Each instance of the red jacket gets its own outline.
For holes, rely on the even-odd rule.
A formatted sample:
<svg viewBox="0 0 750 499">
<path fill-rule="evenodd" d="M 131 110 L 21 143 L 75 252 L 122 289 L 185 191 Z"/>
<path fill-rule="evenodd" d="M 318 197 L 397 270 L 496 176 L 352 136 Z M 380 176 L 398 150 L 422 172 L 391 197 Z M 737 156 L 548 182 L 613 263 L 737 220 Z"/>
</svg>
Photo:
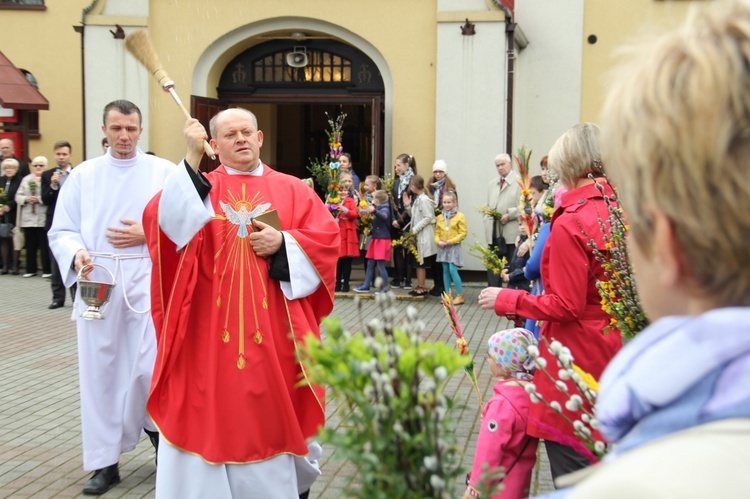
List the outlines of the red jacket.
<svg viewBox="0 0 750 499">
<path fill-rule="evenodd" d="M 343 205 L 348 211 L 345 215 L 342 211 L 338 215 L 341 242 L 340 244 L 339 257 L 344 257 L 348 256 L 355 257 L 359 257 L 360 253 L 358 236 L 356 223 L 358 218 L 358 209 L 355 200 L 349 196 L 344 199 Z"/>
<path fill-rule="evenodd" d="M 596 279 L 604 279 L 603 269 L 594 256 L 589 245 L 592 239 L 599 251 L 605 252 L 603 235 L 599 223 L 599 217 L 606 222 L 608 214 L 604 199 L 595 185 L 589 184 L 564 193 L 560 207 L 553 216 L 550 235 L 542 255 L 541 276 L 545 291 L 543 295 L 534 296 L 525 291 L 505 289 L 500 292 L 495 303 L 495 312 L 499 315 L 514 313 L 522 317 L 541 320 L 540 347 L 541 356 L 547 360 L 547 368 L 556 379 L 558 370 L 556 361 L 541 340 L 542 336 L 549 341 L 558 340 L 572 352 L 575 364 L 598 379 L 605 367 L 621 346 L 621 337 L 615 329 L 604 334 L 603 330 L 609 323 L 609 317 L 601 308 L 600 297 L 596 287 Z M 558 442 L 560 436 L 539 427 L 536 420 L 568 436 L 573 436 L 573 428 L 560 416 L 539 402 L 531 406 L 527 431 L 529 435 Z M 566 399 L 555 387 L 548 377 L 540 374 L 534 377 L 538 392 L 548 401 L 559 400 L 565 413 L 570 419 L 580 419 L 580 413 L 571 413 L 563 408 Z M 576 388 L 568 381 L 570 393 L 578 393 Z M 605 191 L 612 195 L 611 187 L 605 183 Z"/>
</svg>

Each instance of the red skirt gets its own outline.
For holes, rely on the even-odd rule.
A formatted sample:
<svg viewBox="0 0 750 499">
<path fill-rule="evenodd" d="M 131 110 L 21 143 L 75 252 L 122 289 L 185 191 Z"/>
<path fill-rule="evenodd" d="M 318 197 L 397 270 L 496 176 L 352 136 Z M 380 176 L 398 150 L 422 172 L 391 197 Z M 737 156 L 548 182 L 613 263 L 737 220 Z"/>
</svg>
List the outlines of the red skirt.
<svg viewBox="0 0 750 499">
<path fill-rule="evenodd" d="M 391 257 L 391 239 L 372 239 L 365 255 L 367 259 L 390 261 Z"/>
</svg>

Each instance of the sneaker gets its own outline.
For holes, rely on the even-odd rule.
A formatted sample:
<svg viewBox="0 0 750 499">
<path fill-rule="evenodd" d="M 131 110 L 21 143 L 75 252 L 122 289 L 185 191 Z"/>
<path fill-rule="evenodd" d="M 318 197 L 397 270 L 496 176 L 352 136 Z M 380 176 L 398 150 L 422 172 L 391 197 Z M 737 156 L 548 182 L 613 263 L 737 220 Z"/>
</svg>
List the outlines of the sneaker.
<svg viewBox="0 0 750 499">
<path fill-rule="evenodd" d="M 402 286 L 402 281 L 396 278 L 395 278 L 391 280 L 390 285 L 391 287 L 396 288 L 401 288 Z"/>
<path fill-rule="evenodd" d="M 402 281 L 402 286 L 404 290 L 412 290 L 412 284 L 410 279 Z"/>
<path fill-rule="evenodd" d="M 35 277 L 38 274 L 34 273 L 27 273 L 22 276 L 25 278 Z"/>
<path fill-rule="evenodd" d="M 368 293 L 370 290 L 369 286 L 367 287 L 364 286 L 364 284 L 354 289 L 355 292 L 360 293 Z"/>
<path fill-rule="evenodd" d="M 52 274 L 50 273 L 46 273 L 48 274 L 43 274 L 42 276 L 43 278 L 47 278 L 47 279 L 52 277 Z"/>
</svg>

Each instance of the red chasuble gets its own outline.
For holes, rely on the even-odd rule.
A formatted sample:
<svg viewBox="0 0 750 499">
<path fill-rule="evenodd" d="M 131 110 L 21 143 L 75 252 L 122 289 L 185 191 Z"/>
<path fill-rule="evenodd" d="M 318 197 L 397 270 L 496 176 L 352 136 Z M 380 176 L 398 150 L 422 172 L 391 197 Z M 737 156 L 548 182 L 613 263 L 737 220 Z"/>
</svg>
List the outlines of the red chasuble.
<svg viewBox="0 0 750 499">
<path fill-rule="evenodd" d="M 304 374 L 295 357 L 295 348 L 308 333 L 320 338 L 319 323 L 332 310 L 335 273 L 339 241 L 339 227 L 313 191 L 297 178 L 265 168 L 262 176 L 228 175 L 222 166 L 207 175 L 212 185 L 210 199 L 216 214 L 180 252 L 158 227 L 159 195 L 152 200 L 144 212 L 144 225 L 154 269 L 152 284 L 152 311 L 159 346 L 147 409 L 163 437 L 176 448 L 199 455 L 209 463 L 252 463 L 284 453 L 307 455 L 306 439 L 316 434 L 325 421 L 323 387 L 298 386 Z M 253 227 L 244 223 L 255 208 L 267 203 L 278 212 L 282 231 L 295 240 L 323 281 L 310 297 L 288 301 L 281 291 L 279 282 L 268 277 L 269 261 L 254 254 L 247 234 Z"/>
</svg>

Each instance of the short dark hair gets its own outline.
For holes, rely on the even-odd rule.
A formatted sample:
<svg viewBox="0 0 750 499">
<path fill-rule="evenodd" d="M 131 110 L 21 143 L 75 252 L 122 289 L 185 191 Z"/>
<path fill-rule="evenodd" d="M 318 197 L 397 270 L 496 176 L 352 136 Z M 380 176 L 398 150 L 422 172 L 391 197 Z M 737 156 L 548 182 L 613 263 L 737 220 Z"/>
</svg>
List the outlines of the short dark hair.
<svg viewBox="0 0 750 499">
<path fill-rule="evenodd" d="M 57 151 L 56 150 L 61 148 L 66 147 L 68 148 L 70 152 L 72 152 L 72 148 L 71 144 L 67 141 L 63 140 L 56 142 L 53 147 L 53 151 Z"/>
<path fill-rule="evenodd" d="M 549 189 L 549 184 L 545 183 L 541 175 L 536 175 L 538 176 L 533 176 L 530 180 L 530 188 L 533 188 L 540 192 Z"/>
<path fill-rule="evenodd" d="M 106 125 L 106 118 L 109 112 L 114 109 L 125 115 L 129 115 L 134 113 L 138 114 L 139 121 L 139 125 L 143 124 L 142 123 L 142 114 L 139 108 L 133 103 L 127 100 L 116 100 L 107 104 L 104 109 L 103 116 L 103 124 Z"/>
</svg>

